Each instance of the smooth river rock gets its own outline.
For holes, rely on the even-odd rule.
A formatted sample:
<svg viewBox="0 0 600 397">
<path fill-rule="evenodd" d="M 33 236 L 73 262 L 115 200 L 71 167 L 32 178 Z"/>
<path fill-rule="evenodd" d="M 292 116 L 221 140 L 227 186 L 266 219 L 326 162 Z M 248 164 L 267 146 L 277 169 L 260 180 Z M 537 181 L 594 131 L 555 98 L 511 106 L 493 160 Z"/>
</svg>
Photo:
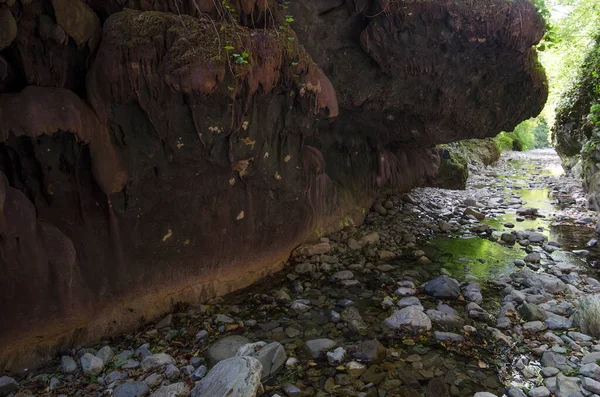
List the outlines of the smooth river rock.
<svg viewBox="0 0 600 397">
<path fill-rule="evenodd" d="M 238 356 L 219 361 L 206 377 L 201 380 L 191 392 L 189 397 L 255 397 L 257 393 L 260 383 L 262 371 L 262 365 L 259 360 L 252 357 L 244 356 Z"/>
</svg>

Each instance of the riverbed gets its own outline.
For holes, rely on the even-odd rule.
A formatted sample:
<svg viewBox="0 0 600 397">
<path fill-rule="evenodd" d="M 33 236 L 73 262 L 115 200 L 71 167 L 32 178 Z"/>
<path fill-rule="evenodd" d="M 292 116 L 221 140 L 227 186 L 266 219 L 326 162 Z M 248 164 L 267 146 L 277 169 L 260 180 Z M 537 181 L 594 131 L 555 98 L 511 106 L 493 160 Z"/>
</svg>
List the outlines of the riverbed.
<svg viewBox="0 0 600 397">
<path fill-rule="evenodd" d="M 522 396 L 540 386 L 559 396 L 570 386 L 583 396 L 588 391 L 569 369 L 577 370 L 586 355 L 600 349 L 595 338 L 557 343 L 576 328 L 571 317 L 581 297 L 600 291 L 595 267 L 600 256 L 594 231 L 597 214 L 586 210 L 581 181 L 564 176 L 558 156 L 550 149 L 522 153 L 505 153 L 494 167 L 473 166 L 466 191 L 419 188 L 407 194 L 386 197 L 376 203 L 362 226 L 347 228 L 316 243 L 299 248 L 282 271 L 246 289 L 208 302 L 177 305 L 175 311 L 128 334 L 64 352 L 56 361 L 18 381 L 19 396 L 186 396 L 215 395 L 233 385 L 243 385 L 231 396 L 415 396 L 471 396 L 479 391 L 497 395 Z M 538 306 L 546 318 L 533 320 L 520 312 L 524 303 Z M 541 376 L 542 367 L 551 365 L 549 352 L 565 358 L 558 373 L 549 370 Z M 239 366 L 243 357 L 252 357 L 242 363 L 260 362 L 260 369 Z M 551 278 L 553 286 L 546 288 L 546 278 Z"/>
</svg>

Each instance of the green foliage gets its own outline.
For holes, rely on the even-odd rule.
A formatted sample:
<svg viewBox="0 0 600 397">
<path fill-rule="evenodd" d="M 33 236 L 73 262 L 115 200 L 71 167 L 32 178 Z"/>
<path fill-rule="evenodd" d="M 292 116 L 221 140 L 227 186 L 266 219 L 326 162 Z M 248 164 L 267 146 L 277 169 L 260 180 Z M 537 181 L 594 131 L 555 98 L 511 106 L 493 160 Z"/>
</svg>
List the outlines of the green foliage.
<svg viewBox="0 0 600 397">
<path fill-rule="evenodd" d="M 590 108 L 590 113 L 588 117 L 591 123 L 592 122 L 596 128 L 600 128 L 600 104 L 593 104 Z"/>
<path fill-rule="evenodd" d="M 502 132 L 494 139 L 499 147 L 502 151 L 512 150 L 517 151 L 529 150 L 538 148 L 549 147 L 549 127 L 547 121 L 542 115 L 537 118 L 534 118 L 524 121 L 520 124 L 511 132 Z"/>
<path fill-rule="evenodd" d="M 242 52 L 242 54 L 233 53 L 232 56 L 235 64 L 247 64 L 249 55 L 247 52 Z"/>
<path fill-rule="evenodd" d="M 503 132 L 499 133 L 494 139 L 496 142 L 498 146 L 501 151 L 508 151 L 512 150 L 513 146 L 513 140 L 507 133 Z"/>
<path fill-rule="evenodd" d="M 599 20 L 600 16 L 600 0 L 546 0 L 546 5 L 551 15 L 546 33 L 543 40 L 537 48 L 540 52 L 540 59 L 546 70 L 549 83 L 549 97 L 545 108 L 542 113 L 548 121 L 550 125 L 554 124 L 556 109 L 565 93 L 576 84 L 578 72 L 586 57 L 593 47 L 594 39 L 600 28 Z"/>
</svg>

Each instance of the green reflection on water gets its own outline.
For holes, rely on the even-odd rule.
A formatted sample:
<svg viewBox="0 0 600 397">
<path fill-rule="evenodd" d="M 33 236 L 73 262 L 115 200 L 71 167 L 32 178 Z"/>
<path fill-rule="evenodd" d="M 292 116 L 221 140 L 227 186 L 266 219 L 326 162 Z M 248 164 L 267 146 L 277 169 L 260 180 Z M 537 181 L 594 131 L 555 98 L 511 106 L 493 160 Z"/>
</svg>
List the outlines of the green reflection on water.
<svg viewBox="0 0 600 397">
<path fill-rule="evenodd" d="M 464 279 L 467 274 L 471 275 L 481 280 L 487 280 L 499 274 L 505 274 L 514 269 L 513 261 L 517 259 L 522 259 L 524 252 L 517 248 L 510 248 L 488 240 L 479 238 L 438 238 L 430 241 L 430 247 L 435 250 L 433 258 L 436 263 L 449 270 L 453 277 Z M 481 263 L 478 259 L 484 259 L 486 263 Z M 470 270 L 465 269 L 465 266 L 469 266 Z"/>
<path fill-rule="evenodd" d="M 518 194 L 522 199 L 527 207 L 531 207 L 538 208 L 540 211 L 542 213 L 555 210 L 556 208 L 551 202 L 549 196 L 549 189 L 529 189 L 526 188 L 518 190 Z"/>
</svg>

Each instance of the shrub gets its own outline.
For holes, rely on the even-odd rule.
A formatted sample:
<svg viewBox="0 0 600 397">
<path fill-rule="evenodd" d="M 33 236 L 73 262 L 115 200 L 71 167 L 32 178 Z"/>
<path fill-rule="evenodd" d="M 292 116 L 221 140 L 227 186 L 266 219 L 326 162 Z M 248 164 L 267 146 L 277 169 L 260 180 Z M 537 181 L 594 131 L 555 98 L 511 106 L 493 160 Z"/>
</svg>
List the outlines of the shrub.
<svg viewBox="0 0 600 397">
<path fill-rule="evenodd" d="M 547 147 L 549 146 L 548 134 L 549 130 L 548 125 L 544 117 L 540 116 L 541 117 L 525 120 L 520 124 L 511 132 L 501 132 L 495 139 L 498 145 L 503 151 L 510 150 L 519 151 Z"/>
<path fill-rule="evenodd" d="M 600 337 L 600 295 L 593 295 L 591 296 L 587 296 L 583 298 L 579 306 L 576 310 L 574 316 L 574 321 L 583 333 L 596 337 Z"/>
</svg>

